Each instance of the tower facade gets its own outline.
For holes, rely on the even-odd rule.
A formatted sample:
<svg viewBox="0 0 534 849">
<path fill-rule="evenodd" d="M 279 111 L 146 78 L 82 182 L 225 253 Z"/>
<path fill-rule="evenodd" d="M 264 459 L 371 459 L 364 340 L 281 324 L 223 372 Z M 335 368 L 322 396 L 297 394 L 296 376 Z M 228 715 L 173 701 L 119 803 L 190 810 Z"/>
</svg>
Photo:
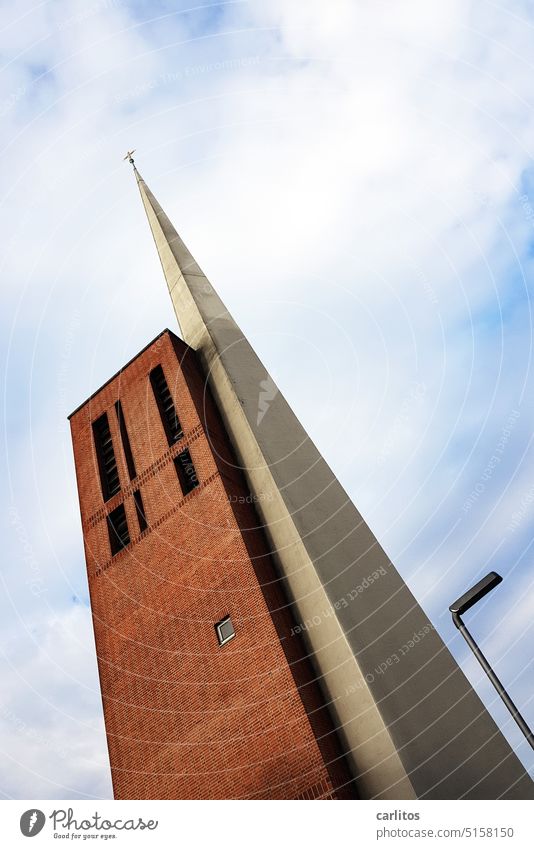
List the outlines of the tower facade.
<svg viewBox="0 0 534 849">
<path fill-rule="evenodd" d="M 107 730 L 116 793 L 149 797 L 165 790 L 176 797 L 241 796 L 358 795 L 363 798 L 534 798 L 532 781 L 417 602 L 314 444 L 134 166 L 135 175 L 184 342 L 167 333 L 160 337 L 176 354 L 178 386 L 158 396 L 158 386 L 169 389 L 170 363 L 155 372 L 154 343 L 72 415 L 71 421 Z M 241 748 L 234 767 L 223 767 L 243 733 L 261 747 L 261 755 L 252 762 Z M 127 447 L 114 468 L 108 452 L 129 431 L 136 477 L 129 468 Z M 148 760 L 156 783 L 118 785 Z M 306 756 L 299 770 L 278 722 L 287 721 L 298 734 L 289 736 Z M 247 584 L 244 572 L 217 566 L 218 551 L 224 562 L 236 560 L 257 581 Z M 159 456 L 152 438 L 162 420 L 168 446 Z M 242 587 L 254 587 L 254 600 L 236 607 Z M 240 777 L 241 784 L 218 783 L 222 768 Z M 265 770 L 272 761 L 285 777 L 279 786 Z M 143 378 L 127 402 L 121 388 Z M 129 530 L 117 550 L 115 525 Z M 251 661 L 262 672 L 259 679 L 246 678 Z M 191 488 L 176 505 L 177 483 Z M 259 699 L 257 726 L 248 708 Z M 186 408 L 197 410 L 189 433 Z M 210 687 L 198 682 L 204 664 Z M 135 524 L 146 508 L 146 529 Z M 262 641 L 260 619 L 271 634 Z M 149 388 L 158 402 L 149 407 Z M 172 424 L 173 409 L 181 424 Z M 198 483 L 190 484 L 191 467 Z"/>
<path fill-rule="evenodd" d="M 311 664 L 279 584 L 251 497 L 193 350 L 167 329 L 70 417 L 79 490 L 92 612 L 115 798 L 353 798 L 355 790 Z"/>
</svg>

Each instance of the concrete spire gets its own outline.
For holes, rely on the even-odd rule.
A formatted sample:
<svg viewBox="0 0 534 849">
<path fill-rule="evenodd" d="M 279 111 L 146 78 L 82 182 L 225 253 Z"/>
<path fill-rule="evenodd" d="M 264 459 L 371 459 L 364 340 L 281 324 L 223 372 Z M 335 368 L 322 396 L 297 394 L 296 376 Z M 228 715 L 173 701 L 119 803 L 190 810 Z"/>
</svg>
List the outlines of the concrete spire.
<svg viewBox="0 0 534 849">
<path fill-rule="evenodd" d="M 415 599 L 283 397 L 266 370 L 135 167 L 137 182 L 184 340 L 197 351 L 251 491 L 299 625 L 307 641 L 326 698 L 338 729 L 362 798 L 533 798 L 533 783 Z"/>
</svg>

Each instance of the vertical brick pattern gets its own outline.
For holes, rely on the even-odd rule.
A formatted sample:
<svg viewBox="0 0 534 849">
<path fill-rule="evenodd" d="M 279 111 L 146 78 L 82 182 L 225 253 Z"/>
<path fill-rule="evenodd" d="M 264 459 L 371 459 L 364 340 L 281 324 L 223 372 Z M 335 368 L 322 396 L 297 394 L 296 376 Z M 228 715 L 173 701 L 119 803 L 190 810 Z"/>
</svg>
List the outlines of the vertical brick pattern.
<svg viewBox="0 0 534 849">
<path fill-rule="evenodd" d="M 292 631 L 293 620 L 275 571 L 264 534 L 193 350 L 166 330 L 70 417 L 93 619 L 114 792 L 116 799 L 184 798 L 346 798 L 354 794 L 336 735 L 302 642 Z M 122 489 L 104 505 L 90 423 L 107 411 Z M 177 444 L 169 448 L 148 376 L 153 367 L 162 364 L 184 434 Z M 112 558 L 105 515 L 124 502 L 131 543 Z M 185 447 L 189 449 L 201 485 L 183 497 L 172 459 Z M 136 479 L 130 482 L 113 403 L 120 398 L 137 473 Z M 214 625 L 230 614 L 237 637 L 220 647 Z M 149 527 L 141 534 L 133 494 L 140 489 Z"/>
</svg>

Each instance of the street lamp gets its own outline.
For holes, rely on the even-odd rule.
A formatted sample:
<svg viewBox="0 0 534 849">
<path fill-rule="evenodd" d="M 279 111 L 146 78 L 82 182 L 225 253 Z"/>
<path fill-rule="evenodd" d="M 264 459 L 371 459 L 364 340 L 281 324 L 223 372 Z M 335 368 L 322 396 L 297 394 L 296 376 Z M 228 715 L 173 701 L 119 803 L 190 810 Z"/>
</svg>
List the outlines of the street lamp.
<svg viewBox="0 0 534 849">
<path fill-rule="evenodd" d="M 493 589 L 502 582 L 502 577 L 495 572 L 491 572 L 476 584 L 449 607 L 454 624 L 458 628 L 497 691 L 530 745 L 534 750 L 534 735 L 515 705 L 476 642 L 461 619 L 462 615 Z"/>
</svg>

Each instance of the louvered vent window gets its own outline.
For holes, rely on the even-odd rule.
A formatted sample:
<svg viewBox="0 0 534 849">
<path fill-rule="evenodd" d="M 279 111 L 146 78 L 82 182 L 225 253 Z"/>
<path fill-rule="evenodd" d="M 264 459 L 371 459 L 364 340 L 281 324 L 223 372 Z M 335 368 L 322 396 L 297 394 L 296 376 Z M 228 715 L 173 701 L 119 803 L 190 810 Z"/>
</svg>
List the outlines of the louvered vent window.
<svg viewBox="0 0 534 849">
<path fill-rule="evenodd" d="M 130 539 L 127 521 L 124 504 L 121 504 L 107 516 L 108 529 L 110 542 L 112 556 L 116 554 L 129 544 Z"/>
<path fill-rule="evenodd" d="M 173 400 L 161 365 L 159 365 L 150 372 L 150 379 L 168 441 L 170 446 L 179 440 L 183 433 L 176 412 Z"/>
<path fill-rule="evenodd" d="M 124 418 L 124 414 L 120 400 L 115 401 L 115 408 L 126 462 L 130 479 L 133 480 L 136 476 L 136 470 L 128 434 Z"/>
<path fill-rule="evenodd" d="M 119 491 L 121 487 L 107 414 L 105 413 L 92 424 L 96 451 L 98 460 L 102 490 L 104 501 L 108 500 Z"/>
<path fill-rule="evenodd" d="M 183 494 L 186 495 L 199 485 L 199 482 L 194 465 L 191 458 L 190 452 L 186 449 L 175 457 L 174 462 L 177 474 Z"/>
<path fill-rule="evenodd" d="M 136 490 L 133 494 L 139 526 L 141 532 L 143 532 L 148 526 L 142 498 L 140 490 Z"/>
</svg>

